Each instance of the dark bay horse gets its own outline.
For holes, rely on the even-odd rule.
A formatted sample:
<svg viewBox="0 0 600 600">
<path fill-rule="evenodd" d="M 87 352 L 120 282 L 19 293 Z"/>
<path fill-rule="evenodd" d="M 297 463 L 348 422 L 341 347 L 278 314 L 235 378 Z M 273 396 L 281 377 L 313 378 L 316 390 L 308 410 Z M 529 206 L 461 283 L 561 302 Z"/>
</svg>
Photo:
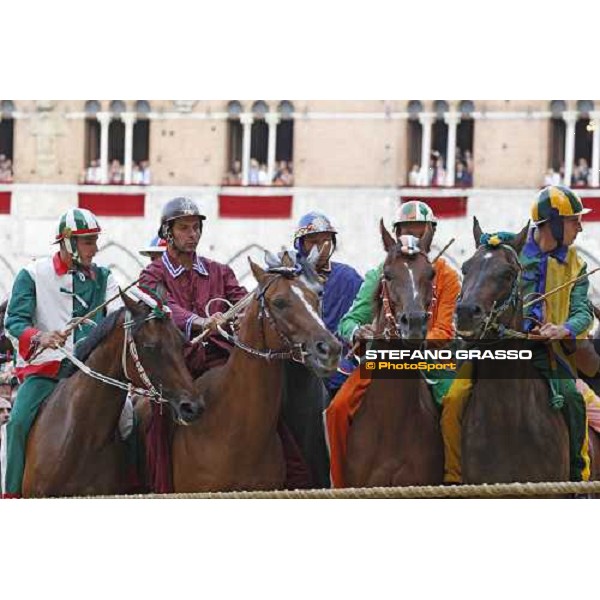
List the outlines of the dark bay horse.
<svg viewBox="0 0 600 600">
<path fill-rule="evenodd" d="M 567 426 L 562 414 L 550 406 L 548 384 L 538 376 L 530 361 L 482 361 L 477 366 L 477 377 L 462 417 L 462 480 L 468 484 L 522 482 L 561 481 L 569 480 L 569 443 Z M 528 223 L 512 241 L 492 247 L 480 243 L 482 232 L 476 217 L 473 230 L 477 252 L 463 264 L 464 277 L 461 297 L 457 305 L 457 330 L 466 339 L 478 339 L 485 333 L 486 321 L 494 309 L 498 323 L 518 332 L 522 331 L 521 269 L 519 254 L 527 238 Z M 487 332 L 486 337 L 497 337 L 497 334 Z M 491 348 L 486 341 L 481 341 L 487 349 Z"/>
<path fill-rule="evenodd" d="M 438 484 L 442 482 L 444 465 L 442 437 L 439 422 L 439 413 L 424 379 L 401 378 L 397 379 L 373 379 L 350 426 L 345 469 L 345 483 L 351 487 L 393 486 Z M 376 335 L 382 335 L 391 321 L 386 318 L 381 286 L 386 287 L 397 330 L 396 338 L 425 340 L 433 289 L 434 269 L 427 256 L 433 234 L 430 228 L 419 241 L 419 251 L 415 253 L 404 252 L 401 244 L 397 244 L 385 227 L 382 220 L 380 224 L 382 240 L 387 255 L 383 267 L 383 279 L 375 299 L 378 314 Z"/>
<path fill-rule="evenodd" d="M 118 435 L 117 426 L 127 393 L 79 371 L 61 381 L 41 409 L 28 438 L 22 493 L 26 497 L 114 494 L 126 491 L 124 467 L 125 461 L 125 448 Z M 162 397 L 179 421 L 187 423 L 198 417 L 204 408 L 203 400 L 195 391 L 192 378 L 184 363 L 182 334 L 168 317 L 154 318 L 150 307 L 135 302 L 122 294 L 125 306 L 109 315 L 76 349 L 76 357 L 96 372 L 126 383 L 126 370 L 133 385 L 138 388 L 159 390 Z M 135 363 L 132 354 L 139 355 L 139 366 Z"/>
<path fill-rule="evenodd" d="M 196 388 L 206 401 L 206 411 L 200 419 L 188 427 L 175 429 L 172 449 L 173 483 L 175 492 L 280 489 L 284 487 L 286 475 L 284 458 L 277 428 L 281 407 L 285 362 L 291 359 L 302 361 L 319 376 L 327 376 L 337 368 L 342 345 L 326 329 L 318 314 L 318 298 L 293 269 L 293 261 L 284 255 L 284 267 L 266 270 L 250 261 L 252 272 L 258 283 L 258 288 L 240 323 L 235 345 L 226 364 L 210 370 L 196 381 Z"/>
</svg>

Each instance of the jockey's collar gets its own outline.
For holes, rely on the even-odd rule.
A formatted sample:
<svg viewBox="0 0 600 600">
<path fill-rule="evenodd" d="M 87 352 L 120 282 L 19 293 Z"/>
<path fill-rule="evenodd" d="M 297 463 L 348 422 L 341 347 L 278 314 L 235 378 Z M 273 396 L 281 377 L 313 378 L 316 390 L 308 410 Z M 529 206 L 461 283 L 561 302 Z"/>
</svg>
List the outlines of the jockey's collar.
<svg viewBox="0 0 600 600">
<path fill-rule="evenodd" d="M 163 264 L 171 276 L 176 279 L 181 275 L 186 272 L 186 268 L 176 259 L 169 256 L 168 252 L 164 252 L 161 258 Z M 193 258 L 192 269 L 202 276 L 208 276 L 208 271 L 202 259 L 194 253 Z"/>
</svg>

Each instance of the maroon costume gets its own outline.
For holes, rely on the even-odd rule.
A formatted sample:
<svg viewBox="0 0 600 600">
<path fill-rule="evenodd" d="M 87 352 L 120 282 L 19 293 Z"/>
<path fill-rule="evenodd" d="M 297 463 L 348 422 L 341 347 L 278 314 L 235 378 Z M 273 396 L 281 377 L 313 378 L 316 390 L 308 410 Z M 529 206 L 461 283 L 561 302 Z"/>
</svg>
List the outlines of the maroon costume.
<svg viewBox="0 0 600 600">
<path fill-rule="evenodd" d="M 167 292 L 166 302 L 172 311 L 174 323 L 184 332 L 187 342 L 192 338 L 192 321 L 197 316 L 206 317 L 205 309 L 210 299 L 217 298 L 225 298 L 234 305 L 247 294 L 246 289 L 239 284 L 231 268 L 222 264 L 194 254 L 192 269 L 186 269 L 166 251 L 161 258 L 149 264 L 142 272 L 140 283 L 154 290 L 162 284 Z M 232 347 L 221 336 L 211 334 L 207 339 L 207 347 L 201 344 L 185 347 L 186 362 L 193 377 L 197 378 L 206 370 L 225 363 Z M 210 313 L 225 312 L 228 307 L 224 302 L 215 301 L 210 304 Z"/>
</svg>

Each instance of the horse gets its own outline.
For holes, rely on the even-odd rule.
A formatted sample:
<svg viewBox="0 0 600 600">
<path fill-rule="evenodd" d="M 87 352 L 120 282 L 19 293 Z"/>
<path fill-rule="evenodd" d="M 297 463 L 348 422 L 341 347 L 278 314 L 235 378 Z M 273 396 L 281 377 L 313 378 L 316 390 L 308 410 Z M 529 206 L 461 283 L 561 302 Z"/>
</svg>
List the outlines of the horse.
<svg viewBox="0 0 600 600">
<path fill-rule="evenodd" d="M 75 355 L 95 376 L 73 368 L 70 376 L 61 380 L 40 410 L 28 437 L 22 495 L 28 497 L 118 494 L 127 491 L 125 464 L 125 446 L 118 436 L 117 427 L 129 387 L 122 381 L 127 378 L 138 391 L 166 404 L 180 423 L 190 423 L 202 413 L 205 403 L 195 390 L 193 380 L 184 363 L 183 336 L 168 316 L 145 304 L 139 304 L 122 293 L 123 307 L 111 313 L 76 347 Z M 117 390 L 107 382 L 107 378 L 122 384 L 123 389 Z"/>
<path fill-rule="evenodd" d="M 569 481 L 569 441 L 567 425 L 561 412 L 552 408 L 549 401 L 549 387 L 529 361 L 488 361 L 477 363 L 477 377 L 462 417 L 462 481 L 467 484 L 522 482 Z M 463 264 L 463 284 L 456 310 L 457 331 L 466 340 L 482 339 L 481 346 L 490 349 L 489 337 L 499 339 L 494 328 L 491 332 L 488 326 L 492 321 L 515 332 L 521 332 L 523 316 L 521 289 L 521 269 L 519 255 L 528 235 L 529 223 L 510 241 L 506 241 L 494 247 L 480 243 L 482 232 L 478 219 L 474 218 L 473 232 L 476 248 L 475 254 Z"/>
<path fill-rule="evenodd" d="M 393 379 L 373 379 L 365 391 L 363 399 L 350 425 L 344 475 L 345 484 L 352 487 L 431 485 L 442 483 L 444 466 L 443 447 L 438 411 L 424 377 Z M 422 340 L 426 338 L 430 304 L 432 300 L 434 269 L 427 256 L 433 234 L 430 228 L 419 241 L 418 253 L 405 252 L 380 221 L 380 230 L 384 248 L 387 254 L 383 267 L 383 277 L 375 297 L 377 320 L 375 338 L 384 334 L 405 340 Z"/>
<path fill-rule="evenodd" d="M 317 294 L 306 285 L 290 257 L 284 254 L 282 267 L 264 270 L 249 259 L 251 270 L 259 285 L 239 322 L 238 331 L 232 338 L 234 347 L 225 365 L 211 369 L 195 381 L 195 390 L 205 398 L 206 409 L 202 417 L 188 427 L 176 427 L 173 433 L 172 451 L 173 487 L 175 492 L 258 490 L 281 489 L 285 486 L 286 468 L 278 428 L 281 406 L 285 362 L 291 359 L 304 364 L 322 378 L 328 376 L 336 370 L 342 346 L 326 328 L 319 315 Z"/>
</svg>

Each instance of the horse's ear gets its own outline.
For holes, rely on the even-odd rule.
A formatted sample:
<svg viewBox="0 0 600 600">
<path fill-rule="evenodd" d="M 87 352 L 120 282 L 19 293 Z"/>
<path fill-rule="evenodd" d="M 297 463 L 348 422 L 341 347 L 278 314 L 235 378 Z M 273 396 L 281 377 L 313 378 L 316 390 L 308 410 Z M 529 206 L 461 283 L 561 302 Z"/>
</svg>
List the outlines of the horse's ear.
<svg viewBox="0 0 600 600">
<path fill-rule="evenodd" d="M 120 296 L 125 306 L 134 316 L 142 314 L 144 312 L 141 304 L 134 300 L 121 290 L 119 289 Z"/>
<path fill-rule="evenodd" d="M 478 248 L 481 244 L 480 240 L 483 233 L 478 220 L 474 215 L 473 220 L 473 234 L 476 248 Z"/>
<path fill-rule="evenodd" d="M 259 284 L 263 284 L 262 283 L 266 275 L 266 272 L 258 264 L 254 263 L 249 256 L 248 259 L 252 273 Z"/>
<path fill-rule="evenodd" d="M 529 220 L 525 226 L 510 243 L 510 244 L 515 250 L 519 255 L 527 239 L 528 234 L 530 225 L 530 221 Z"/>
<path fill-rule="evenodd" d="M 434 232 L 431 223 L 427 223 L 425 231 L 423 235 L 419 241 L 419 246 L 420 250 L 427 254 L 431 251 L 430 250 Z"/>
<path fill-rule="evenodd" d="M 283 267 L 289 268 L 293 268 L 295 265 L 294 259 L 292 258 L 287 250 L 286 249 L 283 253 L 281 263 Z"/>
<path fill-rule="evenodd" d="M 389 252 L 392 247 L 396 245 L 396 243 L 394 239 L 385 226 L 383 218 L 380 218 L 380 230 L 382 238 L 383 245 L 386 252 Z"/>
</svg>

